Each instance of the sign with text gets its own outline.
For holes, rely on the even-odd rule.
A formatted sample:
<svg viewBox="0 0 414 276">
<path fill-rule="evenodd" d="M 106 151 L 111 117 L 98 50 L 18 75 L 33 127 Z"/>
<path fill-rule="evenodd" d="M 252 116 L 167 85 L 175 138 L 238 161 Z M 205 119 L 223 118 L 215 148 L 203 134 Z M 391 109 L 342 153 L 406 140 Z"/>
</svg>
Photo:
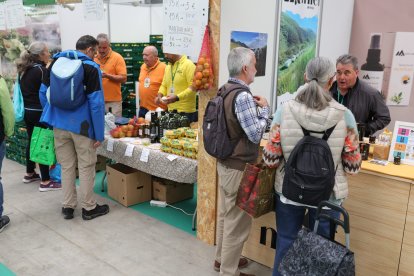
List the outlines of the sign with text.
<svg viewBox="0 0 414 276">
<path fill-rule="evenodd" d="M 208 23 L 208 0 L 165 0 L 163 3 L 164 21 L 163 44 L 163 52 L 166 53 L 182 55 L 185 54 L 193 61 L 197 61 L 201 46 L 205 28 Z"/>
</svg>

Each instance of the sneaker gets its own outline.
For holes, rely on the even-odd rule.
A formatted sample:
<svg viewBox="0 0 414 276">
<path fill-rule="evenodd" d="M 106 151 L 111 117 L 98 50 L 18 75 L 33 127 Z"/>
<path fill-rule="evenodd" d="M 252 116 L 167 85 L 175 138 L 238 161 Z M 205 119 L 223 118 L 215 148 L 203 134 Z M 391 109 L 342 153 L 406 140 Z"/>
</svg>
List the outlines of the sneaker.
<svg viewBox="0 0 414 276">
<path fill-rule="evenodd" d="M 0 219 L 0 232 L 1 232 L 9 225 L 10 221 L 9 217 L 5 215 L 3 216 L 1 216 Z"/>
<path fill-rule="evenodd" d="M 36 172 L 31 175 L 32 176 L 25 175 L 22 181 L 25 183 L 29 183 L 40 180 L 41 179 L 39 174 L 37 174 Z"/>
<path fill-rule="evenodd" d="M 82 208 L 82 218 L 85 220 L 90 220 L 103 215 L 107 214 L 109 211 L 109 206 L 105 204 L 103 205 L 99 205 L 97 204 L 95 208 L 89 211 Z"/>
<path fill-rule="evenodd" d="M 73 208 L 66 208 L 62 207 L 62 213 L 64 217 L 64 219 L 73 219 L 74 215 L 73 216 L 74 210 Z"/>
<path fill-rule="evenodd" d="M 39 189 L 40 192 L 50 191 L 61 190 L 62 188 L 61 183 L 56 182 L 52 181 L 51 181 L 47 184 L 40 184 Z"/>
<path fill-rule="evenodd" d="M 248 262 L 247 258 L 241 257 L 239 260 L 238 268 L 241 269 L 242 269 L 248 266 Z M 217 261 L 215 261 L 214 264 L 214 270 L 218 272 L 220 271 L 220 269 L 221 263 Z"/>
</svg>

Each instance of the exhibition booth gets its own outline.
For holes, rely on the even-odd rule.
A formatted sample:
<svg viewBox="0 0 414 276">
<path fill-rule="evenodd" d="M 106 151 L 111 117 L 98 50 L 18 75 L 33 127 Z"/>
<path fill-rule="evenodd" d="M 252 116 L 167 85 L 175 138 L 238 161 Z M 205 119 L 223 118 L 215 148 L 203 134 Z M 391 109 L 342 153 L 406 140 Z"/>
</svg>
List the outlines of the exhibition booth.
<svg viewBox="0 0 414 276">
<path fill-rule="evenodd" d="M 391 111 L 392 122 L 388 129 L 393 132 L 393 138 L 389 142 L 387 154 L 381 157 L 387 162 L 373 162 L 371 157 L 363 161 L 361 173 L 349 178 L 349 195 L 343 206 L 349 211 L 351 224 L 351 249 L 355 254 L 357 275 L 409 275 L 414 269 L 414 189 L 414 124 L 408 114 L 413 114 L 412 83 L 414 69 L 413 52 L 413 33 L 396 27 L 393 33 L 388 33 L 385 27 L 375 28 L 357 12 L 367 7 L 354 1 L 329 0 L 307 1 L 287 1 L 261 0 L 259 7 L 248 0 L 204 0 L 182 1 L 175 2 L 197 7 L 190 16 L 201 16 L 193 27 L 196 34 L 191 36 L 196 46 L 189 44 L 191 50 L 164 44 L 164 52 L 187 54 L 193 61 L 197 60 L 205 25 L 209 25 L 211 42 L 210 48 L 214 77 L 213 88 L 198 92 L 198 146 L 196 159 L 187 156 L 161 151 L 161 145 L 144 145 L 140 139 L 118 139 L 107 135 L 97 154 L 155 177 L 188 184 L 197 183 L 195 225 L 197 238 L 211 245 L 215 244 L 217 209 L 217 161 L 205 152 L 202 137 L 202 121 L 207 102 L 217 93 L 217 89 L 228 80 L 227 57 L 230 50 L 237 46 L 245 46 L 254 50 L 258 61 L 256 77 L 250 88 L 253 93 L 267 98 L 273 112 L 285 101 L 295 97 L 293 93 L 303 80 L 303 66 L 313 56 L 325 56 L 335 61 L 337 57 L 345 53 L 356 53 L 361 65 L 367 56 L 367 51 L 376 45 L 373 33 L 379 33 L 382 43 L 381 61 L 385 65 L 383 75 L 369 75 L 370 71 L 364 71 L 362 77 L 370 76 L 375 83 L 386 98 Z M 51 21 L 57 24 L 60 34 L 59 48 L 64 50 L 74 48 L 77 39 L 84 34 L 108 33 L 113 43 L 150 45 L 150 35 L 163 35 L 169 42 L 174 41 L 174 33 L 168 32 L 168 24 L 179 24 L 170 17 L 167 25 L 165 17 L 168 11 L 174 8 L 172 2 L 156 3 L 157 1 L 116 1 L 105 2 L 101 14 L 93 14 L 92 19 L 85 16 L 83 4 L 65 2 L 48 9 L 53 15 Z M 275 239 L 277 234 L 274 211 L 254 220 L 249 239 L 245 245 L 242 255 L 272 268 L 275 252 Z M 135 87 L 140 68 L 132 67 L 128 75 L 132 83 L 129 87 Z M 285 30 L 299 36 L 301 42 L 286 41 Z M 396 89 L 396 80 L 406 76 L 404 87 Z M 338 231 L 337 240 L 343 244 L 344 238 L 342 231 Z M 399 157 L 401 165 L 394 165 L 394 157 Z M 387 4 L 378 4 L 387 8 L 392 8 Z M 357 34 L 358 43 L 352 41 Z M 132 97 L 138 91 L 131 90 Z M 188 20 L 189 25 L 195 22 Z M 263 139 L 262 146 L 267 142 Z M 43 24 L 38 20 L 36 24 Z"/>
</svg>

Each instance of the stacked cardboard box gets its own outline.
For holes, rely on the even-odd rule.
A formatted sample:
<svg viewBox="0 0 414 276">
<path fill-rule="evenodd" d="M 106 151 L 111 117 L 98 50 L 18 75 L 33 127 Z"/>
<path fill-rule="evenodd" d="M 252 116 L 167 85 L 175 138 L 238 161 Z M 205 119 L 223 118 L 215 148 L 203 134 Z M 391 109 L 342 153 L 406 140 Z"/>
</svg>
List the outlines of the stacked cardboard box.
<svg viewBox="0 0 414 276">
<path fill-rule="evenodd" d="M 111 165 L 107 165 L 107 175 L 108 195 L 112 198 L 126 207 L 143 202 L 151 200 L 151 175 L 119 163 Z"/>
<path fill-rule="evenodd" d="M 152 185 L 153 199 L 166 202 L 170 204 L 173 203 L 192 198 L 193 196 L 194 185 L 192 184 L 181 183 L 165 179 L 157 178 L 153 178 Z"/>
</svg>

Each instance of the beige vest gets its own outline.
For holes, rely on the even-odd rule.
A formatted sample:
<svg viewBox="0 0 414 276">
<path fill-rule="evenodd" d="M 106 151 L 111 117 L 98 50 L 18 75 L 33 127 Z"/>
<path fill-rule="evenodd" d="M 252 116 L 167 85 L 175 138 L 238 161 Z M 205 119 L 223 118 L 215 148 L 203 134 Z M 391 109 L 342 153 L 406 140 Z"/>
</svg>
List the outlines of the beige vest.
<svg viewBox="0 0 414 276">
<path fill-rule="evenodd" d="M 347 127 L 344 119 L 345 107 L 332 100 L 329 106 L 323 110 L 319 111 L 307 108 L 306 106 L 295 101 L 291 100 L 282 106 L 281 123 L 280 131 L 282 148 L 285 160 L 288 160 L 291 152 L 299 140 L 304 136 L 302 131 L 301 126 L 308 130 L 317 131 L 323 131 L 337 124 L 327 142 L 331 150 L 335 167 L 337 167 L 333 195 L 335 199 L 342 199 L 347 197 L 348 193 L 348 188 L 347 179 L 343 167 L 341 159 L 341 154 L 344 146 L 345 138 L 347 134 Z M 282 188 L 284 173 L 284 160 L 277 170 L 275 182 L 275 189 L 278 193 L 282 193 Z M 311 133 L 312 136 L 322 137 L 322 134 Z"/>
</svg>

